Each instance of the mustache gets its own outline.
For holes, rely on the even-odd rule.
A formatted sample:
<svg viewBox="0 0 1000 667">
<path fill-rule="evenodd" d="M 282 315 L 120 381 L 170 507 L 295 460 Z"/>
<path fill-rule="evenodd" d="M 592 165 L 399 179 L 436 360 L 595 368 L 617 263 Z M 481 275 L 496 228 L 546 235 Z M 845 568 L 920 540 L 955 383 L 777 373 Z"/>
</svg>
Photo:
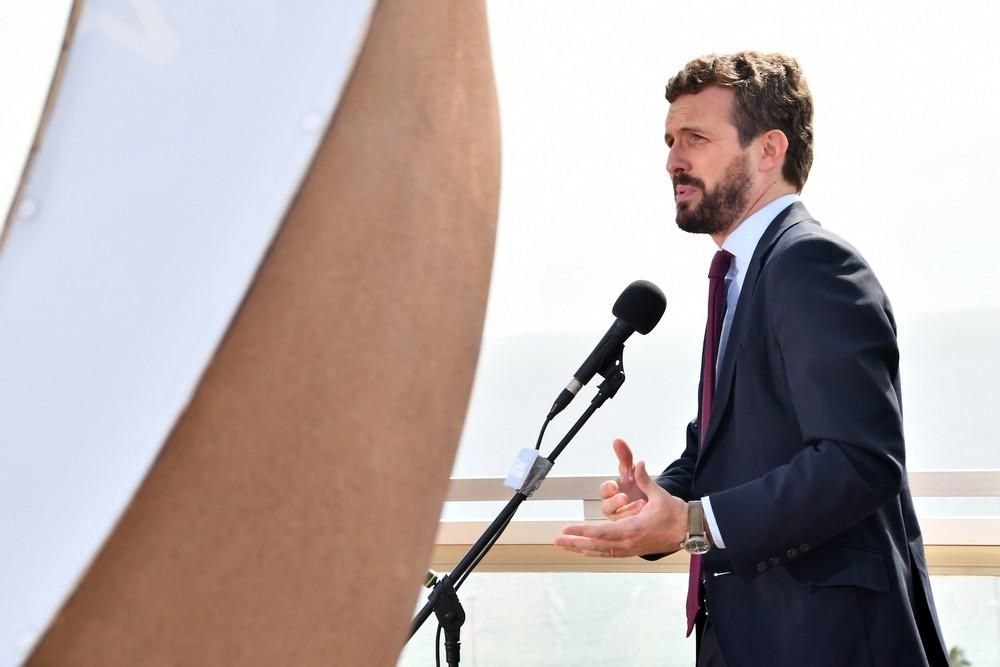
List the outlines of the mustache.
<svg viewBox="0 0 1000 667">
<path fill-rule="evenodd" d="M 683 173 L 671 178 L 675 191 L 677 186 L 682 185 L 695 187 L 705 192 L 705 185 L 702 180 L 685 173 Z"/>
</svg>

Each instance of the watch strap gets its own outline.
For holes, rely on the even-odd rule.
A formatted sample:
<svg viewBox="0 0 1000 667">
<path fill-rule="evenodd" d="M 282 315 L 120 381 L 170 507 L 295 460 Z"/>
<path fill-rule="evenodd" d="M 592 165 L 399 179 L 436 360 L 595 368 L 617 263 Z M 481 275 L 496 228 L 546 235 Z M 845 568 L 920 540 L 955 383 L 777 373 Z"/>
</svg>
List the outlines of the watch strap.
<svg viewBox="0 0 1000 667">
<path fill-rule="evenodd" d="M 688 503 L 688 536 L 706 534 L 704 515 L 704 509 L 700 500 L 693 500 Z"/>
</svg>

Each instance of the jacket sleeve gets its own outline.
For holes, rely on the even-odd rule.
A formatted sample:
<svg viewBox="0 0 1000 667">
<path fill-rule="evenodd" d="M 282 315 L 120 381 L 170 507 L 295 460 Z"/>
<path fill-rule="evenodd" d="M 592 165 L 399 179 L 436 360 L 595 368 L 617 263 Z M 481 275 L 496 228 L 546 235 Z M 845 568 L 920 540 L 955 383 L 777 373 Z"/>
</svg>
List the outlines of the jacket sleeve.
<svg viewBox="0 0 1000 667">
<path fill-rule="evenodd" d="M 760 274 L 767 301 L 767 332 L 770 349 L 779 355 L 791 399 L 790 409 L 793 413 L 803 439 L 789 461 L 742 485 L 709 495 L 734 570 L 746 576 L 756 576 L 756 564 L 804 544 L 814 548 L 857 523 L 901 491 L 905 474 L 901 408 L 898 390 L 898 352 L 894 325 L 886 298 L 872 271 L 852 247 L 838 240 L 812 232 L 776 250 Z"/>
<path fill-rule="evenodd" d="M 680 457 L 669 465 L 657 478 L 657 484 L 666 490 L 672 495 L 686 501 L 690 500 L 692 479 L 698 453 L 699 438 L 698 423 L 700 418 L 697 417 L 688 424 L 686 431 L 686 448 Z"/>
</svg>

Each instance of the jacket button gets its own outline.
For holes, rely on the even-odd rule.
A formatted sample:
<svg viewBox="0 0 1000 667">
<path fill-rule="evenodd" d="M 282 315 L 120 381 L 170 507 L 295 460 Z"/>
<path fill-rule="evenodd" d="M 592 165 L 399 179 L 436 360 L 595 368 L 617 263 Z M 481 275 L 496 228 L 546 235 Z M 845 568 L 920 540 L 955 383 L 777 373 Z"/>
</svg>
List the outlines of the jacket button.
<svg viewBox="0 0 1000 667">
<path fill-rule="evenodd" d="M 799 551 L 795 548 L 791 548 L 786 551 L 786 557 L 790 559 L 794 559 L 795 558 L 799 555 Z"/>
<path fill-rule="evenodd" d="M 769 562 L 770 566 L 775 567 L 780 566 L 781 562 L 780 558 L 773 556 L 768 559 L 768 564 Z"/>
<path fill-rule="evenodd" d="M 756 564 L 756 568 L 757 572 L 761 573 L 765 572 L 768 568 L 766 563 L 764 562 L 760 562 Z"/>
<path fill-rule="evenodd" d="M 809 544 L 803 544 L 799 545 L 798 549 L 800 553 L 805 553 L 809 551 L 811 547 Z"/>
</svg>

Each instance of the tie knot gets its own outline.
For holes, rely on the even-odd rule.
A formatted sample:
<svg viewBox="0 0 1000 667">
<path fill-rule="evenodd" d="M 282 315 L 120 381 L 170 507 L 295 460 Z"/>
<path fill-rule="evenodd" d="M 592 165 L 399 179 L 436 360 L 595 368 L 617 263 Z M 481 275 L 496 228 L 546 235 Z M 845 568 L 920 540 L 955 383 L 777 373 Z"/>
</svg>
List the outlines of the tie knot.
<svg viewBox="0 0 1000 667">
<path fill-rule="evenodd" d="M 724 278 L 728 272 L 734 256 L 727 251 L 719 249 L 715 254 L 711 263 L 708 276 L 710 278 Z"/>
</svg>

